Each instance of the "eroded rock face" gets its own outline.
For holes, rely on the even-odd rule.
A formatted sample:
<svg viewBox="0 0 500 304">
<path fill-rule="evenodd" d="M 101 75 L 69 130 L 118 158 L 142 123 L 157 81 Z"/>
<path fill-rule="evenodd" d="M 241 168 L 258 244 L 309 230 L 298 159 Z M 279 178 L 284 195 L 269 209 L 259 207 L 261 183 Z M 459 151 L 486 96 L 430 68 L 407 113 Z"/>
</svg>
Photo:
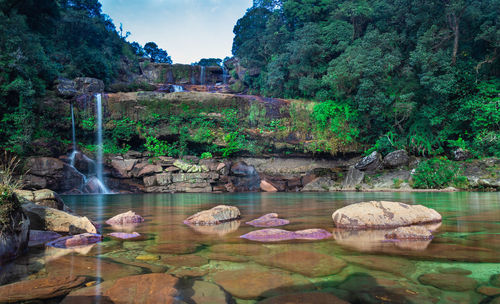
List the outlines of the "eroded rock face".
<svg viewBox="0 0 500 304">
<path fill-rule="evenodd" d="M 404 150 L 398 150 L 390 153 L 385 156 L 383 160 L 383 164 L 385 168 L 396 168 L 401 166 L 408 165 L 409 161 L 408 153 Z"/>
<path fill-rule="evenodd" d="M 26 203 L 21 206 L 31 222 L 30 227 L 37 230 L 45 230 L 64 233 L 78 234 L 87 232 L 91 233 L 95 233 L 97 232 L 96 228 L 87 217 L 81 217 L 73 215 L 63 211 L 30 203 Z"/>
<path fill-rule="evenodd" d="M 84 175 L 79 172 L 73 167 L 56 158 L 44 157 L 32 157 L 27 160 L 26 167 L 29 171 L 24 178 L 25 188 L 30 189 L 40 189 L 47 188 L 59 192 L 65 192 L 74 189 L 78 189 L 83 185 Z"/>
<path fill-rule="evenodd" d="M 430 208 L 420 205 L 409 205 L 397 202 L 379 201 L 369 201 L 350 205 L 337 210 L 331 215 L 335 226 L 339 228 L 356 229 L 380 229 L 405 226 L 441 222 L 442 218 L 438 212 Z"/>
<path fill-rule="evenodd" d="M 429 240 L 433 238 L 432 233 L 424 226 L 418 226 L 414 225 L 416 226 L 399 227 L 391 231 L 384 236 L 388 239 L 409 240 Z"/>
<path fill-rule="evenodd" d="M 380 168 L 382 164 L 382 156 L 376 150 L 369 155 L 363 158 L 357 163 L 356 163 L 354 167 L 359 170 L 364 171 L 372 171 Z"/>
<path fill-rule="evenodd" d="M 240 211 L 237 207 L 224 205 L 220 205 L 211 209 L 202 211 L 195 214 L 187 218 L 183 223 L 190 225 L 214 225 L 234 220 L 240 219 L 241 217 Z"/>
<path fill-rule="evenodd" d="M 4 303 L 7 302 L 16 302 L 33 300 L 48 299 L 64 295 L 70 292 L 74 288 L 78 287 L 84 284 L 86 280 L 84 277 L 68 276 L 59 276 L 55 277 L 51 276 L 46 278 L 22 281 L 2 286 L 0 286 L 0 302 Z"/>
<path fill-rule="evenodd" d="M 261 179 L 258 173 L 253 166 L 248 165 L 243 161 L 239 161 L 232 164 L 230 170 L 230 180 L 235 189 L 236 192 L 252 191 L 256 191 L 260 190 Z"/>
<path fill-rule="evenodd" d="M 60 210 L 64 210 L 64 203 L 57 193 L 51 190 L 47 189 L 36 190 L 38 191 L 22 190 L 15 190 L 16 195 L 20 198 L 34 203 L 38 205 L 44 206 Z"/>
<path fill-rule="evenodd" d="M 62 97 L 69 98 L 74 97 L 80 95 L 92 95 L 98 93 L 104 92 L 104 85 L 103 81 L 95 78 L 85 77 L 79 77 L 72 80 L 64 78 L 61 78 L 56 81 L 56 92 Z"/>
<path fill-rule="evenodd" d="M 28 246 L 29 233 L 30 227 L 30 222 L 27 217 L 23 212 L 21 208 L 17 208 L 8 215 L 10 222 L 5 225 L 2 225 L 0 236 L 0 265 L 1 265 L 17 257 L 25 252 Z M 13 194 L 10 199 L 17 201 L 17 197 Z M 0 211 L 3 211 L 2 206 L 0 206 Z M 19 204 L 16 201 L 14 205 Z"/>
<path fill-rule="evenodd" d="M 136 224 L 144 222 L 144 218 L 141 216 L 132 211 L 130 211 L 120 214 L 119 214 L 111 218 L 106 221 L 106 224 L 111 225 L 125 225 Z"/>
<path fill-rule="evenodd" d="M 291 222 L 285 219 L 279 219 L 277 213 L 270 213 L 262 216 L 254 220 L 247 222 L 246 223 L 246 224 L 251 225 L 255 227 L 272 227 L 286 225 L 290 223 Z"/>
</svg>

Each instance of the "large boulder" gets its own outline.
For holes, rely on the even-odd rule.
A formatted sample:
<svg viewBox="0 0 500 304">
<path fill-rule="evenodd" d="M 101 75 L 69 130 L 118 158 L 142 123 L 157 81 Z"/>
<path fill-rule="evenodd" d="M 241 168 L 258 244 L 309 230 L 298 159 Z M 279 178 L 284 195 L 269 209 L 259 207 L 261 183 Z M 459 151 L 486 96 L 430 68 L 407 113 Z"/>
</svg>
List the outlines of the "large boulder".
<svg viewBox="0 0 500 304">
<path fill-rule="evenodd" d="M 91 233 L 97 233 L 96 228 L 87 217 L 82 217 L 70 214 L 66 212 L 48 207 L 38 205 L 31 203 L 26 203 L 22 205 L 23 210 L 29 217 L 31 224 L 30 229 L 51 231 L 63 233 L 67 233 L 76 234 L 88 232 Z"/>
<path fill-rule="evenodd" d="M 356 229 L 380 229 L 423 224 L 441 222 L 442 218 L 440 214 L 433 209 L 420 205 L 409 205 L 399 202 L 377 201 L 369 201 L 350 205 L 337 210 L 332 215 L 334 225 L 339 228 Z"/>
<path fill-rule="evenodd" d="M 342 189 L 347 190 L 351 190 L 355 189 L 358 185 L 362 183 L 363 179 L 364 179 L 365 173 L 357 169 L 353 166 L 351 166 L 348 171 L 342 183 Z"/>
<path fill-rule="evenodd" d="M 85 176 L 73 167 L 56 158 L 44 157 L 32 157 L 27 160 L 26 167 L 29 173 L 24 176 L 25 188 L 30 189 L 40 189 L 47 188 L 59 192 L 69 191 L 73 189 L 79 189 L 83 184 Z"/>
<path fill-rule="evenodd" d="M 2 198 L 0 202 L 0 221 L 2 225 L 0 227 L 0 265 L 1 265 L 17 257 L 25 252 L 28 246 L 30 222 L 19 206 L 19 202 L 17 196 L 12 194 L 7 198 Z"/>
<path fill-rule="evenodd" d="M 254 167 L 246 164 L 244 161 L 239 161 L 232 164 L 230 170 L 230 181 L 234 187 L 235 191 L 239 192 L 254 191 L 259 191 L 261 184 L 261 179 L 258 173 Z"/>
<path fill-rule="evenodd" d="M 401 166 L 408 165 L 409 161 L 408 153 L 404 150 L 398 150 L 390 153 L 385 156 L 383 160 L 383 164 L 385 168 L 396 168 Z"/>
<path fill-rule="evenodd" d="M 364 171 L 372 171 L 380 168 L 382 164 L 382 158 L 381 154 L 376 151 L 374 151 L 369 155 L 363 158 L 357 163 L 356 163 L 354 167 L 359 170 Z"/>
<path fill-rule="evenodd" d="M 64 78 L 59 78 L 56 82 L 55 86 L 57 94 L 62 97 L 69 98 L 74 97 L 80 95 L 92 95 L 98 93 L 104 92 L 104 85 L 103 81 L 95 78 L 85 77 L 79 77 L 72 80 Z"/>
<path fill-rule="evenodd" d="M 106 223 L 110 225 L 123 225 L 136 224 L 144 222 L 144 218 L 141 216 L 130 210 L 130 211 L 123 213 L 117 215 L 107 220 Z"/>
<path fill-rule="evenodd" d="M 224 205 L 220 205 L 211 209 L 202 211 L 195 214 L 187 218 L 183 223 L 190 225 L 213 225 L 235 220 L 242 218 L 240 212 L 237 207 Z"/>
</svg>

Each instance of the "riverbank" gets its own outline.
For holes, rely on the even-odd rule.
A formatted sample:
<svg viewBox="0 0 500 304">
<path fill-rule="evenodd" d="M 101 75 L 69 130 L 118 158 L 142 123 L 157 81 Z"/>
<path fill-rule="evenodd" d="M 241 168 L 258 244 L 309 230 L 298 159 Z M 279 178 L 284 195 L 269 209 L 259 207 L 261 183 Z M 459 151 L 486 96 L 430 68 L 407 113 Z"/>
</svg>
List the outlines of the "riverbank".
<svg viewBox="0 0 500 304">
<path fill-rule="evenodd" d="M 359 156 L 348 158 L 321 159 L 284 157 L 241 157 L 222 159 L 203 159 L 193 156 L 186 156 L 181 159 L 163 156 L 151 157 L 146 153 L 129 151 L 122 155 L 107 155 L 104 159 L 104 180 L 108 188 L 114 193 L 212 193 L 235 192 L 332 192 L 341 191 L 392 192 L 423 192 L 427 191 L 444 192 L 469 190 L 476 191 L 497 191 L 500 187 L 500 159 L 492 158 L 447 162 L 451 169 L 456 170 L 462 182 L 451 182 L 438 187 L 423 187 L 415 182 L 415 174 L 427 174 L 418 172 L 419 165 L 428 159 L 405 156 L 399 164 L 391 163 L 376 153 L 365 157 Z M 43 157 L 31 157 L 26 162 L 27 174 L 24 179 L 26 189 L 39 189 L 48 188 L 59 193 L 70 194 L 99 193 L 99 186 L 95 182 L 94 173 L 95 161 L 79 152 L 71 163 L 67 156 L 57 158 Z M 403 151 L 395 151 L 404 155 Z"/>
</svg>

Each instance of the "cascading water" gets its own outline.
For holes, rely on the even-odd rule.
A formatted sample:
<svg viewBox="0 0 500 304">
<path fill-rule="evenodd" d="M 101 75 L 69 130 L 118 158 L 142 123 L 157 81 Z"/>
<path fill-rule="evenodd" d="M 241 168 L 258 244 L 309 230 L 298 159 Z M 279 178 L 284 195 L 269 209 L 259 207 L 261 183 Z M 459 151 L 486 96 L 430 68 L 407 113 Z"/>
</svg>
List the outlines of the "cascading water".
<svg viewBox="0 0 500 304">
<path fill-rule="evenodd" d="M 103 147 L 102 124 L 102 107 L 101 94 L 96 94 L 96 103 L 97 125 L 97 144 L 96 167 L 96 171 L 97 181 L 100 187 L 101 193 L 108 194 L 109 192 L 104 182 L 103 175 L 103 163 L 102 165 L 103 157 Z"/>
<path fill-rule="evenodd" d="M 172 87 L 174 90 L 174 92 L 184 92 L 184 88 L 182 86 L 178 85 L 172 85 Z"/>
<path fill-rule="evenodd" d="M 74 109 L 72 102 L 70 107 L 71 111 L 72 133 L 72 140 L 73 148 L 72 153 L 71 153 L 69 158 L 70 160 L 70 165 L 74 167 L 75 159 L 76 155 L 78 152 L 76 146 L 76 133 L 75 128 Z"/>
<path fill-rule="evenodd" d="M 200 85 L 205 85 L 205 66 L 201 66 L 200 77 Z"/>
<path fill-rule="evenodd" d="M 229 76 L 228 71 L 223 64 L 222 64 L 223 76 L 222 75 L 223 79 L 223 84 L 226 85 L 228 81 Z"/>
</svg>

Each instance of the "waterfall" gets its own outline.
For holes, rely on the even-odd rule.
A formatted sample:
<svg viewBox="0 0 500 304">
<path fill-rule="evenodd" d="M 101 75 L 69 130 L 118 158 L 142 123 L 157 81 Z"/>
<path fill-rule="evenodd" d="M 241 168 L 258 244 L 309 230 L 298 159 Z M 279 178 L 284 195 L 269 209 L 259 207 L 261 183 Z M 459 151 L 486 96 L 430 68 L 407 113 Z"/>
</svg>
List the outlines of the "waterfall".
<svg viewBox="0 0 500 304">
<path fill-rule="evenodd" d="M 96 167 L 96 173 L 99 185 L 101 192 L 105 194 L 110 193 L 105 185 L 103 178 L 103 147 L 102 124 L 102 107 L 101 94 L 96 94 L 96 103 L 97 125 L 97 144 Z"/>
<path fill-rule="evenodd" d="M 74 166 L 76 154 L 78 153 L 76 145 L 76 134 L 75 127 L 74 110 L 73 103 L 71 103 L 71 108 L 70 106 L 71 112 L 72 131 L 72 140 L 73 148 L 72 152 L 69 157 L 71 166 L 75 167 Z"/>
<path fill-rule="evenodd" d="M 223 83 L 224 85 L 227 84 L 229 76 L 228 71 L 223 64 L 222 64 L 223 76 L 222 75 L 223 79 Z"/>
<path fill-rule="evenodd" d="M 200 83 L 201 85 L 205 85 L 205 66 L 201 66 L 200 79 Z"/>
<path fill-rule="evenodd" d="M 172 87 L 174 90 L 174 92 L 183 92 L 184 90 L 184 88 L 182 86 L 178 85 L 172 85 Z"/>
</svg>

